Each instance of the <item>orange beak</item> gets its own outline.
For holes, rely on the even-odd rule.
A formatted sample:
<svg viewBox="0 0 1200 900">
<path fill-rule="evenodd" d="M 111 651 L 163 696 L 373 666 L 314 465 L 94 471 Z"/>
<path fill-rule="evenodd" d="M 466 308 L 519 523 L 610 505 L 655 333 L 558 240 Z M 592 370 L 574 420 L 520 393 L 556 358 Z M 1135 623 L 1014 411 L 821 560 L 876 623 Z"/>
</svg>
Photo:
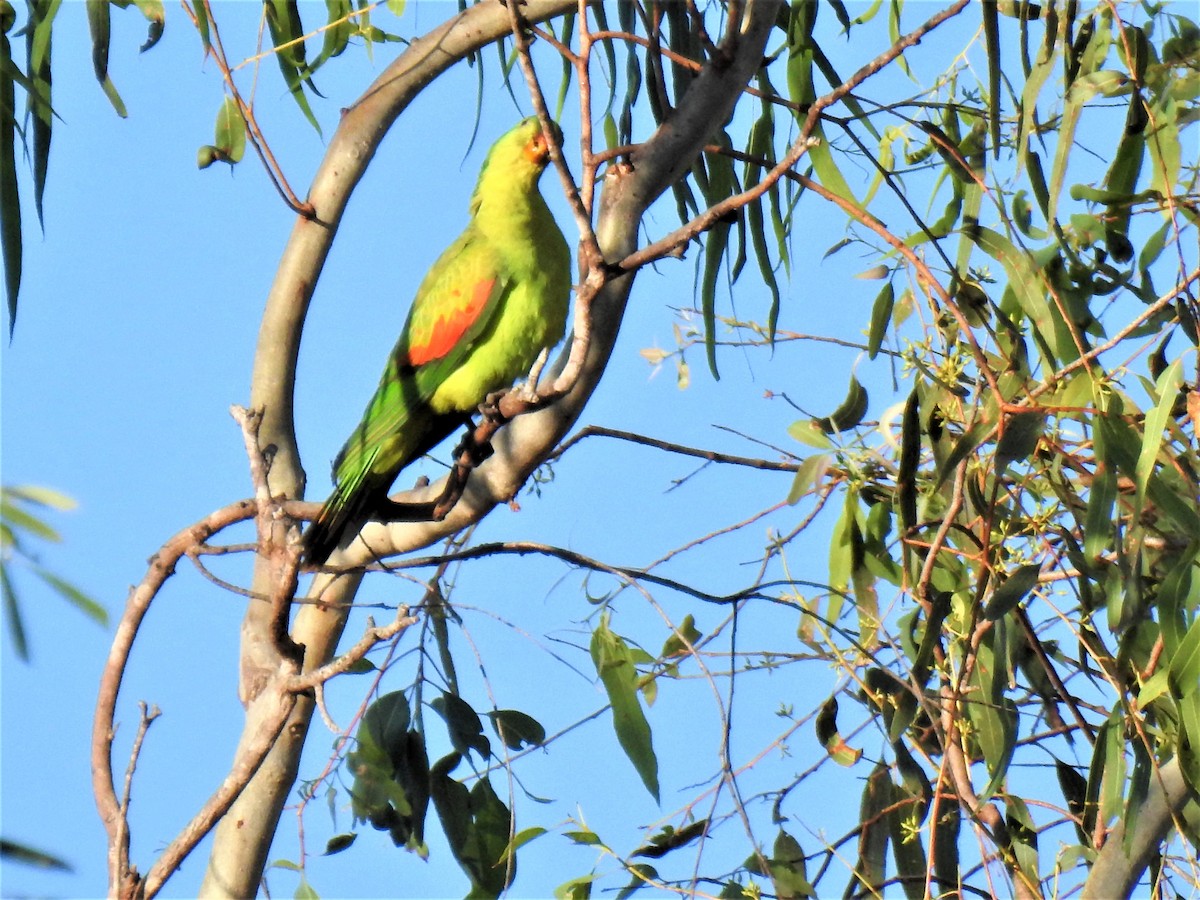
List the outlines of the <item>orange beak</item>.
<svg viewBox="0 0 1200 900">
<path fill-rule="evenodd" d="M 549 147 L 548 143 L 543 132 L 539 131 L 531 140 L 527 145 L 525 149 L 525 155 L 530 161 L 536 165 L 545 165 L 550 158 Z"/>
</svg>

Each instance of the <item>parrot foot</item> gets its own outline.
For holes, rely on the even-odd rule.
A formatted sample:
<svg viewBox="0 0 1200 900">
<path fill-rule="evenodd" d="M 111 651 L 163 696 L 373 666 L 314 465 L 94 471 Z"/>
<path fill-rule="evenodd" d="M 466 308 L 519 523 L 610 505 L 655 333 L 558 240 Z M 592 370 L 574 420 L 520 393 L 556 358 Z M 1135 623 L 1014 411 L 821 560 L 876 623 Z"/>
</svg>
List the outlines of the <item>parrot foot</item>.
<svg viewBox="0 0 1200 900">
<path fill-rule="evenodd" d="M 494 423 L 498 425 L 506 423 L 510 418 L 501 409 L 501 401 L 511 391 L 505 390 L 489 393 L 478 407 L 478 411 L 485 421 Z"/>
<path fill-rule="evenodd" d="M 530 406 L 535 407 L 540 403 L 541 399 L 534 382 L 528 380 L 519 384 L 513 389 L 513 393 L 523 402 Z"/>
</svg>

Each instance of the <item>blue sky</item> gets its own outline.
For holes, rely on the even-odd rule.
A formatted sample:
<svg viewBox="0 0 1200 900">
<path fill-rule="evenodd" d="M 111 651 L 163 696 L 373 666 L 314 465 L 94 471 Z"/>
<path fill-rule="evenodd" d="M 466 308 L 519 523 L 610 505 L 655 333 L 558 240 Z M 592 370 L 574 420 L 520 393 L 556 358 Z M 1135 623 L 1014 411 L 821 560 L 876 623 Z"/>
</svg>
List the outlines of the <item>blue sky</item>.
<svg viewBox="0 0 1200 900">
<path fill-rule="evenodd" d="M 139 57 L 144 25 L 134 9 L 115 13 L 111 73 L 131 113 L 119 121 L 92 77 L 83 5 L 64 5 L 55 29 L 55 134 L 47 196 L 45 237 L 27 220 L 25 273 L 15 340 L 3 349 L 3 482 L 52 485 L 79 500 L 79 511 L 53 517 L 64 538 L 42 560 L 105 604 L 114 619 L 153 551 L 182 527 L 251 492 L 241 441 L 227 408 L 246 401 L 258 316 L 293 219 L 250 154 L 239 167 L 196 170 L 196 148 L 209 141 L 222 95 L 219 76 L 178 8 L 171 7 L 162 44 Z M 296 423 L 312 500 L 325 496 L 331 461 L 374 387 L 420 276 L 461 228 L 477 168 L 489 143 L 530 109 L 515 107 L 490 65 L 479 138 L 469 153 L 476 75 L 462 66 L 427 89 L 389 135 L 352 201 L 315 296 L 300 360 Z M 92 805 L 87 756 L 96 681 L 110 637 L 27 578 L 18 582 L 35 660 L 22 666 L 3 642 L 0 832 L 71 860 L 73 876 L 5 867 L 2 893 L 95 896 L 105 888 L 103 832 Z M 668 260 L 640 274 L 616 354 L 583 420 L 744 455 L 774 455 L 717 424 L 796 451 L 785 430 L 799 415 L 763 392 L 784 392 L 819 415 L 837 406 L 858 353 L 825 345 L 721 353 L 722 381 L 708 376 L 700 349 L 689 352 L 693 387 L 680 392 L 669 364 L 654 378 L 639 349 L 674 346 L 672 308 L 692 305 L 693 263 Z M 144 870 L 224 775 L 241 722 L 235 682 L 242 599 L 217 589 L 185 566 L 154 605 L 134 653 L 118 714 L 125 749 L 141 698 L 161 708 L 138 766 L 133 803 L 134 860 Z M 786 497 L 790 476 L 707 469 L 670 491 L 697 464 L 628 445 L 592 439 L 568 453 L 538 496 L 524 494 L 519 512 L 500 508 L 478 529 L 476 540 L 541 540 L 618 564 L 645 565 L 694 537 L 745 519 Z M 519 707 L 555 733 L 604 705 L 586 652 L 593 597 L 614 587 L 550 560 L 502 558 L 457 569 L 453 594 L 474 645 L 454 637 L 463 694 L 482 710 L 489 704 L 483 671 L 499 707 Z M 615 743 L 604 715 L 521 761 L 517 773 L 525 790 L 554 803 L 531 802 L 516 785 L 518 828 L 579 817 L 626 854 L 643 840 L 635 826 L 683 822 L 677 812 L 717 770 L 718 719 L 710 685 L 694 679 L 665 685 L 649 715 L 660 760 L 664 802 L 657 808 Z M 744 777 L 747 795 L 778 783 L 824 756 L 809 728 L 801 728 L 784 748 L 770 745 L 790 724 L 775 713 L 784 704 L 806 712 L 837 687 L 832 671 L 750 673 L 738 682 L 734 759 L 744 764 L 763 751 L 776 766 Z M 857 338 L 879 283 L 851 279 L 860 261 L 849 251 L 822 262 L 822 254 L 843 235 L 841 220 L 804 221 L 780 328 Z M 462 896 L 467 886 L 430 821 L 433 857 L 424 864 L 367 827 L 351 851 L 312 863 L 309 879 L 322 896 Z M 790 531 L 808 510 L 789 508 L 666 566 L 662 573 L 720 592 L 747 584 L 772 528 Z M 303 193 L 324 147 L 285 93 L 269 59 L 256 97 L 261 123 L 296 191 Z M 597 855 L 551 833 L 523 850 L 514 896 L 539 896 L 589 869 Z M 354 47 L 316 79 L 328 99 L 315 105 L 325 131 L 396 52 L 377 46 L 374 65 Z M 837 793 L 804 787 L 798 795 L 832 839 L 857 819 L 858 782 L 844 778 Z M 615 599 L 613 628 L 656 649 L 669 633 L 659 614 L 632 590 Z M 258 6 L 224 3 L 217 7 L 230 57 L 251 53 Z M 739 625 L 740 647 L 761 647 L 796 625 L 795 615 L 750 608 Z M 351 823 L 343 791 L 333 821 L 321 800 L 303 820 L 309 854 Z M 368 580 L 359 601 L 393 606 L 420 598 L 418 584 L 380 577 Z M 706 634 L 726 613 L 658 590 L 653 596 L 676 623 L 690 612 Z M 402 24 L 379 12 L 378 24 L 410 34 L 428 30 L 453 7 L 414 3 Z M 821 581 L 826 557 L 818 535 L 788 556 L 794 570 Z M 364 682 L 347 679 L 330 691 L 334 716 L 345 723 L 361 698 Z M 191 896 L 200 882 L 206 844 L 167 887 L 167 896 Z M 321 770 L 333 737 L 315 724 L 302 772 L 310 778 Z M 286 812 L 271 858 L 298 859 L 296 817 Z M 766 291 L 754 287 L 736 297 L 742 316 L 762 316 Z M 713 851 L 732 869 L 749 853 L 745 837 Z M 297 876 L 278 870 L 268 876 L 275 897 L 292 893 Z M 661 234 L 673 225 L 673 205 L 647 219 L 647 232 Z M 545 179 L 544 190 L 573 239 L 555 179 Z M 247 564 L 235 560 L 214 569 L 244 583 Z M 411 680 L 411 655 L 385 689 L 405 688 Z M 776 832 L 761 816 L 756 838 L 769 844 Z M 567 115 L 568 147 L 578 134 Z"/>
</svg>

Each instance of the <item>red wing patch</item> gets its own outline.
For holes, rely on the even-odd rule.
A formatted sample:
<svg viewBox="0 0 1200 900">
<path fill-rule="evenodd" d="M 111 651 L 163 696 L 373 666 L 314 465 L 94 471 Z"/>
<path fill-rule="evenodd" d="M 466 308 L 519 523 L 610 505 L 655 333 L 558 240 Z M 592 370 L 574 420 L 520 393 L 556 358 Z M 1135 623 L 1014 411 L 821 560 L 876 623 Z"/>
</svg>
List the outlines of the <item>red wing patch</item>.
<svg viewBox="0 0 1200 900">
<path fill-rule="evenodd" d="M 496 279 L 492 278 L 476 283 L 465 303 L 462 289 L 453 290 L 437 316 L 423 343 L 410 343 L 407 354 L 407 364 L 415 367 L 443 357 L 457 344 L 479 317 L 491 296 Z"/>
</svg>

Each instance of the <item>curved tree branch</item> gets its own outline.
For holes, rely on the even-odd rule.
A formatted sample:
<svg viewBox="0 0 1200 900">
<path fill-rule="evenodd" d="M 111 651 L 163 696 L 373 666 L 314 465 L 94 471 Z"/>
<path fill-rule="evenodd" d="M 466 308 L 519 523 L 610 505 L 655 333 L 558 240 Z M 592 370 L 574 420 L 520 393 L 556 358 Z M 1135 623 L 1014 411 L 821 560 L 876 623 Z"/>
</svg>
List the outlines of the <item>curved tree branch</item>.
<svg viewBox="0 0 1200 900">
<path fill-rule="evenodd" d="M 254 369 L 251 405 L 265 409 L 260 439 L 276 450 L 270 476 L 272 495 L 302 496 L 304 479 L 295 440 L 292 401 L 295 365 L 307 305 L 347 201 L 384 134 L 416 93 L 450 65 L 509 31 L 508 14 L 500 4 L 484 3 L 472 8 L 410 46 L 344 116 L 308 194 L 315 216 L 297 220 L 267 301 Z M 675 115 L 631 159 L 632 166 L 610 167 L 595 231 L 605 258 L 623 258 L 636 248 L 638 226 L 645 209 L 675 180 L 683 176 L 712 133 L 724 123 L 743 87 L 761 63 L 766 37 L 775 23 L 777 2 L 761 2 L 749 7 L 731 60 L 708 66 L 692 84 Z M 564 436 L 599 381 L 615 341 L 632 280 L 628 275 L 606 284 L 591 305 L 586 357 L 569 393 L 549 407 L 516 419 L 497 436 L 494 456 L 472 475 L 463 498 L 443 522 L 367 527 L 363 538 L 383 556 L 429 544 L 477 520 L 516 492 L 528 475 Z M 218 828 L 202 891 L 207 896 L 249 896 L 255 893 L 284 801 L 295 779 L 313 701 L 302 695 L 273 751 Z M 292 637 L 305 647 L 305 670 L 320 666 L 332 656 L 345 622 L 345 613 L 360 576 L 318 577 L 311 593 L 323 602 L 306 604 L 297 614 Z M 243 699 L 248 705 L 243 744 L 259 730 L 259 701 L 277 664 L 263 604 L 251 603 L 243 629 Z M 526 21 L 538 22 L 576 7 L 575 0 L 531 0 L 521 8 Z M 253 592 L 266 596 L 280 576 L 266 555 L 258 557 Z M 349 566 L 369 560 L 373 554 L 357 541 L 334 563 Z"/>
<path fill-rule="evenodd" d="M 1151 779 L 1147 797 L 1140 810 L 1132 837 L 1127 837 L 1124 819 L 1119 821 L 1109 833 L 1106 843 L 1099 853 L 1081 894 L 1081 900 L 1101 900 L 1105 898 L 1130 896 L 1163 841 L 1172 829 L 1174 821 L 1186 804 L 1196 796 L 1185 781 L 1178 757 L 1174 757 L 1160 767 Z"/>
<path fill-rule="evenodd" d="M 250 404 L 265 411 L 259 437 L 273 452 L 269 493 L 292 498 L 303 497 L 305 479 L 295 438 L 293 414 L 294 379 L 302 329 L 309 302 L 349 198 L 390 126 L 416 95 L 441 72 L 509 32 L 508 14 L 500 3 L 479 3 L 415 42 L 386 69 L 342 119 L 307 196 L 313 215 L 297 218 L 266 301 L 252 376 Z M 312 698 L 300 697 L 278 741 L 250 784 L 218 826 L 202 889 L 204 896 L 253 896 L 257 889 L 275 827 L 296 773 L 304 737 L 313 711 Z M 273 716 L 272 691 L 265 690 L 279 659 L 270 634 L 271 611 L 264 603 L 250 602 L 242 630 L 242 675 L 239 692 L 247 706 L 246 723 L 234 759 L 242 759 Z M 344 611 L 336 605 L 313 610 L 296 629 L 295 638 L 306 647 L 305 670 L 319 667 L 331 657 L 344 624 Z M 283 574 L 269 554 L 257 558 L 252 591 L 257 596 L 269 596 Z M 526 20 L 536 23 L 574 8 L 577 0 L 529 0 L 522 9 Z M 288 524 L 280 521 L 273 536 L 280 547 L 286 544 Z M 338 590 L 351 597 L 358 579 L 345 578 Z"/>
</svg>

